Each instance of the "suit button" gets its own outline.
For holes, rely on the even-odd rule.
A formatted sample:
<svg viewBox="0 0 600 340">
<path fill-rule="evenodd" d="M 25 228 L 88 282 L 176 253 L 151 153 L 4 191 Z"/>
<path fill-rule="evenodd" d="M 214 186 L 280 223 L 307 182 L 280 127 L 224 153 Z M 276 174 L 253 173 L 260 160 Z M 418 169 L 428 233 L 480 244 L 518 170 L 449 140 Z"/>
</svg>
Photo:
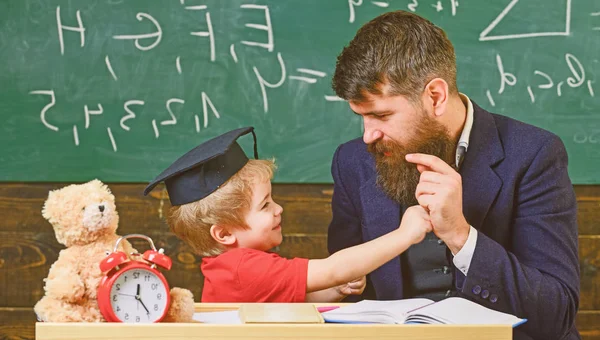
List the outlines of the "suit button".
<svg viewBox="0 0 600 340">
<path fill-rule="evenodd" d="M 479 285 L 475 285 L 474 287 L 473 285 L 472 291 L 475 295 L 479 295 L 481 291 L 481 287 Z"/>
<path fill-rule="evenodd" d="M 491 303 L 496 303 L 498 299 L 497 295 L 495 294 L 491 294 L 489 299 Z"/>
<path fill-rule="evenodd" d="M 488 290 L 483 290 L 481 293 L 481 297 L 485 299 L 487 299 L 488 298 L 490 294 Z"/>
<path fill-rule="evenodd" d="M 445 243 L 440 239 L 438 239 L 437 242 L 439 245 L 443 245 Z"/>
<path fill-rule="evenodd" d="M 444 274 L 448 274 L 449 270 L 449 267 L 447 266 L 443 266 L 443 269 L 442 270 Z"/>
</svg>

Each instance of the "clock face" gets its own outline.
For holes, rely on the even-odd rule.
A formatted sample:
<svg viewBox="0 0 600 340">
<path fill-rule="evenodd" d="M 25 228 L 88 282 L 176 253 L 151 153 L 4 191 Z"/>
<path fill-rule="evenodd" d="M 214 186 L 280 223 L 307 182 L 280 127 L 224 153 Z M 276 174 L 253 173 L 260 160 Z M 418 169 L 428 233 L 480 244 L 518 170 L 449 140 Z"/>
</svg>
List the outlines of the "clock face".
<svg viewBox="0 0 600 340">
<path fill-rule="evenodd" d="M 153 272 L 148 270 L 137 268 L 133 268 L 120 274 L 112 286 L 110 292 L 110 302 L 114 313 L 122 322 L 129 323 L 151 323 L 157 321 L 164 313 L 167 306 L 167 289 L 160 278 Z"/>
</svg>

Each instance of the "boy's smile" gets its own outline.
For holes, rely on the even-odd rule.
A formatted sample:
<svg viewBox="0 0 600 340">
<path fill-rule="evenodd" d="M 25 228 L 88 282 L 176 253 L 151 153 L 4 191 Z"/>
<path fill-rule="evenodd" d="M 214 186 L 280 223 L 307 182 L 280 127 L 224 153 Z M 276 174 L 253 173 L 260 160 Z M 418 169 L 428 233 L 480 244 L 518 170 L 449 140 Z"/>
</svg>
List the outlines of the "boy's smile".
<svg viewBox="0 0 600 340">
<path fill-rule="evenodd" d="M 238 247 L 245 248 L 249 248 L 266 251 L 278 246 L 282 242 L 281 221 L 282 207 L 273 201 L 271 194 L 271 182 L 267 180 L 265 181 L 257 181 L 252 184 L 252 195 L 249 209 L 245 216 L 245 220 L 248 228 L 231 231 L 236 238 Z"/>
</svg>

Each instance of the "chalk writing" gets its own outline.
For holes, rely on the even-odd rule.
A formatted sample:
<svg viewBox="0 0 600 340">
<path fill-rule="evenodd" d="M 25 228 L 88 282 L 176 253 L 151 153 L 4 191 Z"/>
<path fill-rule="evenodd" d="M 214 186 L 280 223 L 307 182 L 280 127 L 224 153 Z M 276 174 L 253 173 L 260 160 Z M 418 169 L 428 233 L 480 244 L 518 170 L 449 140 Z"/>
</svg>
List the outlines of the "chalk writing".
<svg viewBox="0 0 600 340">
<path fill-rule="evenodd" d="M 600 17 L 600 12 L 594 12 L 589 14 L 592 16 L 595 17 Z M 595 26 L 591 28 L 593 29 L 591 30 L 600 31 L 600 25 L 599 26 Z M 600 22 L 600 21 L 596 21 L 599 22 Z"/>
<path fill-rule="evenodd" d="M 64 45 L 63 30 L 67 30 L 77 32 L 81 33 L 80 34 L 81 47 L 85 47 L 85 29 L 81 19 L 81 15 L 80 10 L 76 11 L 76 16 L 78 24 L 78 27 L 71 26 L 67 26 L 63 25 L 60 12 L 60 6 L 58 6 L 56 10 L 56 18 L 58 31 L 59 43 L 60 47 L 61 55 L 64 55 Z"/>
<path fill-rule="evenodd" d="M 314 70 L 302 68 L 298 68 L 297 71 L 300 73 L 305 73 L 314 76 L 322 78 L 326 76 L 326 73 Z M 289 76 L 288 79 L 298 80 L 301 81 L 313 84 L 317 82 L 316 78 L 307 77 L 303 76 Z"/>
<path fill-rule="evenodd" d="M 230 54 L 235 63 L 238 63 L 238 60 L 237 55 L 235 51 L 235 46 L 236 45 L 232 44 L 230 46 Z"/>
<path fill-rule="evenodd" d="M 285 81 L 286 77 L 286 70 L 284 62 L 280 53 L 277 53 L 277 57 L 281 70 L 281 77 L 278 82 L 272 84 L 266 81 L 261 75 L 258 69 L 253 65 L 253 70 L 259 82 L 261 90 L 263 100 L 263 104 L 264 112 L 267 113 L 268 111 L 268 97 L 266 91 L 266 87 L 273 88 L 277 88 L 283 85 Z"/>
<path fill-rule="evenodd" d="M 573 141 L 578 144 L 600 144 L 600 128 L 594 128 L 590 129 L 583 129 L 575 133 L 573 137 Z"/>
<path fill-rule="evenodd" d="M 438 12 L 444 11 L 444 3 L 448 3 L 451 10 L 451 16 L 456 16 L 457 10 L 459 3 L 457 0 L 453 0 L 445 1 L 440 0 L 434 1 L 429 5 L 432 7 Z M 363 5 L 363 0 L 348 0 L 349 14 L 349 23 L 354 23 L 356 19 L 356 7 L 359 7 Z M 425 2 L 422 0 L 410 0 L 406 8 L 413 12 L 417 12 L 420 2 Z M 387 2 L 375 1 L 371 1 L 370 4 L 382 8 L 389 8 L 389 3 Z"/>
<path fill-rule="evenodd" d="M 385 2 L 377 1 L 372 1 L 371 3 L 376 6 L 381 8 L 385 8 L 389 7 L 389 3 Z"/>
<path fill-rule="evenodd" d="M 444 10 L 443 3 L 442 1 L 438 1 L 434 4 L 431 4 L 431 6 L 437 11 L 435 12 L 440 12 Z M 451 0 L 450 3 L 452 16 L 455 16 L 456 14 L 456 10 L 459 4 L 458 1 L 454 0 Z M 415 8 L 414 12 L 416 10 L 416 6 Z"/>
<path fill-rule="evenodd" d="M 76 125 L 73 125 L 73 130 L 74 142 L 76 146 L 79 146 L 79 143 L 78 130 Z"/>
<path fill-rule="evenodd" d="M 171 104 L 174 103 L 184 104 L 186 102 L 182 99 L 178 98 L 171 98 L 167 100 L 165 105 L 170 117 L 170 119 L 161 121 L 160 125 L 164 126 L 169 125 L 173 125 L 177 124 L 177 119 L 171 108 Z M 158 127 L 156 123 L 156 119 L 152 119 L 152 124 L 155 134 L 155 138 L 158 138 L 160 134 L 159 135 Z"/>
<path fill-rule="evenodd" d="M 202 92 L 203 113 L 204 121 L 204 128 L 208 127 L 208 112 L 207 107 L 210 106 L 210 108 L 215 117 L 219 120 L 220 116 L 217 110 L 212 102 L 208 96 L 205 92 Z"/>
<path fill-rule="evenodd" d="M 182 74 L 181 64 L 180 61 L 180 56 L 177 56 L 176 61 L 176 67 L 178 74 Z"/>
<path fill-rule="evenodd" d="M 257 46 L 265 48 L 270 52 L 272 52 L 274 48 L 273 28 L 271 23 L 271 19 L 268 6 L 258 5 L 246 4 L 241 6 L 241 8 L 246 9 L 254 9 L 263 10 L 265 13 L 265 24 L 259 24 L 249 23 L 245 24 L 246 27 L 253 28 L 259 30 L 263 30 L 267 32 L 267 43 L 263 43 L 243 40 L 242 43 L 249 46 Z"/>
<path fill-rule="evenodd" d="M 167 99 L 166 105 L 167 111 L 168 111 L 171 118 L 170 120 L 166 120 L 161 122 L 161 125 L 174 125 L 178 122 L 171 108 L 171 104 L 173 103 L 177 103 L 184 104 L 185 102 L 184 100 L 177 98 L 172 98 L 168 100 Z"/>
<path fill-rule="evenodd" d="M 269 81 L 262 75 L 257 66 L 252 67 L 260 90 L 265 114 L 269 111 L 267 88 L 273 89 L 282 86 L 287 79 L 314 84 L 318 79 L 326 76 L 325 72 L 307 68 L 297 68 L 298 75 L 286 76 L 286 65 L 280 52 L 275 55 L 279 63 L 281 77 L 273 82 Z M 150 32 L 139 34 L 115 34 L 111 37 L 116 40 L 127 41 L 133 41 L 135 47 L 141 51 L 149 51 L 159 46 L 163 37 L 163 29 L 159 22 L 151 13 L 139 12 L 134 16 L 139 22 L 146 21 L 151 23 L 153 27 Z M 266 41 L 254 41 L 247 39 L 239 41 L 243 45 L 262 48 L 272 53 L 275 49 L 274 31 L 269 7 L 264 5 L 242 4 L 240 8 L 246 11 L 262 11 L 264 15 L 264 23 L 245 23 L 244 27 L 266 32 Z M 216 61 L 215 34 L 208 5 L 186 4 L 185 0 L 179 0 L 185 11 L 204 11 L 205 30 L 191 31 L 189 35 L 208 38 L 210 53 L 210 61 Z M 61 55 L 65 54 L 65 45 L 63 37 L 63 31 L 79 32 L 81 47 L 85 47 L 86 31 L 81 16 L 81 10 L 74 11 L 78 26 L 68 26 L 64 24 L 61 15 L 61 8 L 56 6 L 56 24 Z M 185 105 L 185 100 L 181 98 L 171 98 L 166 100 L 165 104 L 168 115 L 167 119 L 152 119 L 151 123 L 155 139 L 160 137 L 160 127 L 176 125 L 178 120 L 173 108 L 174 104 Z M 218 120 L 221 116 L 216 106 L 205 92 L 201 92 L 202 106 L 202 118 L 194 114 L 196 132 L 208 127 L 210 114 Z M 136 119 L 135 106 L 145 106 L 145 101 L 137 99 L 129 99 L 124 102 L 123 107 L 125 114 L 119 119 L 119 125 L 123 131 L 131 131 L 130 120 Z M 48 113 L 56 104 L 56 98 L 54 90 L 32 90 L 29 94 L 50 96 L 50 103 L 44 106 L 40 113 L 40 119 L 46 128 L 58 132 L 59 127 L 50 123 L 47 118 Z M 84 126 L 87 131 L 91 126 L 92 116 L 102 115 L 104 111 L 102 103 L 98 103 L 97 108 L 89 107 L 86 103 L 83 107 L 84 115 Z M 111 78 L 115 81 L 119 80 L 114 63 L 107 54 L 104 58 L 104 63 Z M 178 74 L 183 74 L 182 61 L 181 55 L 175 57 L 175 68 Z M 73 125 L 73 139 L 76 146 L 80 145 L 80 135 L 77 125 Z M 229 52 L 236 65 L 239 61 L 234 42 L 229 47 Z M 107 128 L 107 133 L 114 151 L 118 150 L 112 129 Z M 373 1 L 373 5 L 386 8 L 388 3 Z"/>
<path fill-rule="evenodd" d="M 135 113 L 129 108 L 129 106 L 134 105 L 144 105 L 145 103 L 144 101 L 138 100 L 130 100 L 125 102 L 124 106 L 124 110 L 128 113 L 127 115 L 122 117 L 120 121 L 120 127 L 126 131 L 130 131 L 130 127 L 124 124 L 127 120 L 132 119 L 136 117 Z"/>
<path fill-rule="evenodd" d="M 117 153 L 117 146 L 111 130 L 110 127 L 107 127 L 107 131 L 109 138 L 111 142 L 112 147 L 115 153 L 116 151 Z"/>
<path fill-rule="evenodd" d="M 407 5 L 408 9 L 413 12 L 416 12 L 416 10 L 419 5 L 418 0 L 412 0 L 412 2 Z"/>
<path fill-rule="evenodd" d="M 459 4 L 457 0 L 452 0 L 450 1 L 451 5 L 451 10 L 452 16 L 456 16 L 457 6 L 458 8 Z"/>
<path fill-rule="evenodd" d="M 591 98 L 595 96 L 592 80 L 586 80 L 586 73 L 583 66 L 576 56 L 570 53 L 565 53 L 565 63 L 570 72 L 570 76 L 565 79 L 558 82 L 556 86 L 556 92 L 558 97 L 562 96 L 562 88 L 565 82 L 570 88 L 578 88 L 585 84 Z M 505 92 L 506 86 L 516 86 L 518 79 L 513 73 L 506 71 L 503 65 L 502 59 L 500 55 L 496 55 L 497 70 L 500 75 L 500 83 L 498 91 L 499 95 Z M 537 82 L 535 88 L 546 90 L 551 89 L 555 83 L 552 77 L 547 73 L 537 69 L 532 72 Z M 535 93 L 532 86 L 528 84 L 527 89 L 531 103 L 535 103 Z M 487 90 L 486 94 L 491 105 L 495 106 L 496 104 L 491 95 L 491 91 Z"/>
<path fill-rule="evenodd" d="M 361 6 L 363 1 L 361 0 L 348 0 L 349 10 L 349 23 L 354 23 L 355 21 L 355 6 Z"/>
<path fill-rule="evenodd" d="M 114 39 L 121 40 L 135 40 L 135 45 L 139 50 L 146 51 L 150 50 L 157 46 L 160 42 L 162 38 L 162 31 L 161 27 L 157 21 L 150 15 L 146 13 L 141 12 L 136 14 L 136 19 L 139 21 L 146 19 L 150 20 L 156 28 L 156 32 L 146 34 L 130 35 L 119 35 L 113 36 Z M 140 44 L 140 40 L 145 39 L 151 39 L 155 38 L 154 42 L 151 45 L 143 46 Z"/>
<path fill-rule="evenodd" d="M 28 93 L 33 94 L 38 94 L 47 95 L 51 96 L 51 102 L 48 104 L 41 110 L 40 117 L 41 122 L 48 128 L 54 131 L 58 131 L 59 129 L 58 127 L 49 123 L 46 119 L 46 114 L 48 110 L 56 104 L 56 100 L 54 92 L 54 90 L 34 90 L 36 91 L 31 91 Z"/>
<path fill-rule="evenodd" d="M 325 95 L 324 97 L 326 101 L 345 101 L 344 99 L 334 95 Z"/>
<path fill-rule="evenodd" d="M 204 37 L 208 37 L 210 46 L 210 60 L 214 62 L 216 57 L 215 56 L 215 40 L 212 22 L 211 21 L 210 12 L 207 11 L 205 14 L 205 17 L 207 25 L 207 31 L 190 32 L 191 35 L 195 36 Z M 207 9 L 207 6 L 203 5 L 199 5 L 195 6 L 186 6 L 185 9 L 188 10 L 192 10 L 196 11 L 203 10 Z"/>
<path fill-rule="evenodd" d="M 540 91 L 547 91 L 555 88 L 557 98 L 563 95 L 564 85 L 574 89 L 579 88 L 587 90 L 587 94 L 593 98 L 595 94 L 592 80 L 587 78 L 585 67 L 575 55 L 571 53 L 564 53 L 564 66 L 569 72 L 567 77 L 562 79 L 558 79 L 550 73 L 537 69 L 533 71 L 526 88 L 529 100 L 531 104 L 536 103 L 536 94 Z M 515 75 L 504 68 L 501 55 L 496 55 L 496 61 L 497 69 L 500 76 L 500 82 L 498 95 L 502 95 L 508 87 L 512 87 L 517 85 L 519 81 Z M 577 144 L 599 144 L 600 136 L 600 129 L 587 130 L 583 129 L 573 134 L 573 142 Z M 490 90 L 486 89 L 486 95 L 491 106 L 497 106 Z M 559 72 L 564 70 L 552 68 L 552 71 Z M 569 115 L 570 118 L 576 118 L 575 116 Z M 510 95 L 515 96 L 512 92 Z"/>
<path fill-rule="evenodd" d="M 502 35 L 490 35 L 490 32 L 496 28 L 500 23 L 520 0 L 512 0 L 502 11 L 480 34 L 479 41 L 501 40 L 542 37 L 545 36 L 566 36 L 570 35 L 571 19 L 571 0 L 566 0 L 565 17 L 565 21 L 564 23 L 565 27 L 563 31 L 547 32 L 532 32 L 512 34 Z"/>
<path fill-rule="evenodd" d="M 85 129 L 88 129 L 90 125 L 90 116 L 93 115 L 99 115 L 103 114 L 104 111 L 102 105 L 100 104 L 98 104 L 98 109 L 96 110 L 90 110 L 87 105 L 84 105 L 85 121 Z"/>
<path fill-rule="evenodd" d="M 207 73 L 219 79 L 203 88 L 186 80 L 186 95 L 180 92 L 171 93 L 159 102 L 164 109 L 154 110 L 150 106 L 153 101 L 142 92 L 105 101 L 95 98 L 77 105 L 78 124 L 61 125 L 63 105 L 68 105 L 88 91 L 85 84 L 77 89 L 82 92 L 73 95 L 51 83 L 39 89 L 37 85 L 29 93 L 34 98 L 40 95 L 50 97 L 43 99 L 39 98 L 41 110 L 36 106 L 35 111 L 44 127 L 53 132 L 72 129 L 74 146 L 79 146 L 91 129 L 97 129 L 101 123 L 115 116 L 113 106 L 117 105 L 116 121 L 111 128 L 102 126 L 102 135 L 106 129 L 104 144 L 117 153 L 117 141 L 126 133 L 136 129 L 141 125 L 152 131 L 156 140 L 163 132 L 176 127 L 198 133 L 228 114 L 231 107 L 227 101 L 243 98 L 251 105 L 266 114 L 273 110 L 274 95 L 280 87 L 291 87 L 298 92 L 300 98 L 311 90 L 321 91 L 316 96 L 332 106 L 345 100 L 324 89 L 336 64 L 334 56 L 325 66 L 318 63 L 311 65 L 311 57 L 321 57 L 319 50 L 300 55 L 282 52 L 280 47 L 291 43 L 275 36 L 280 31 L 275 17 L 280 9 L 261 4 L 242 3 L 234 6 L 239 32 L 222 36 L 231 37 L 231 41 L 223 41 L 221 33 L 230 29 L 217 9 L 197 1 L 181 0 L 173 6 L 193 20 L 190 26 L 179 37 L 162 15 L 149 9 L 128 14 L 125 21 L 134 22 L 131 31 L 121 25 L 112 25 L 110 33 L 104 35 L 117 47 L 92 58 L 102 67 L 102 72 L 93 75 L 118 86 L 130 86 L 125 82 L 147 70 L 147 59 L 140 59 L 135 70 L 130 69 L 131 62 L 118 54 L 118 46 L 134 47 L 144 53 L 145 57 L 166 56 L 167 71 L 160 69 L 155 70 L 182 75 L 176 79 L 189 79 L 188 74 L 199 69 L 197 54 L 186 55 L 184 50 L 161 55 L 157 52 L 173 47 L 172 40 L 179 41 L 184 36 L 191 41 L 190 49 L 206 53 L 205 61 L 217 70 Z M 579 59 L 576 53 L 564 51 L 556 68 L 530 61 L 533 65 L 526 75 L 518 72 L 511 55 L 498 51 L 485 65 L 498 76 L 495 84 L 484 84 L 484 96 L 492 107 L 501 106 L 507 96 L 516 96 L 529 103 L 539 105 L 549 94 L 555 97 L 565 97 L 575 90 L 595 98 L 595 72 L 586 59 Z M 486 22 L 469 38 L 478 43 L 496 40 L 551 37 L 568 37 L 571 32 L 571 0 L 555 0 L 553 10 L 561 16 L 555 29 L 544 31 L 519 31 L 507 34 L 497 32 L 510 32 L 511 27 L 503 27 L 527 0 L 511 0 L 487 17 L 492 21 Z M 49 16 L 53 33 L 57 32 L 51 46 L 57 56 L 56 41 L 59 45 L 60 57 L 73 52 L 76 46 L 66 46 L 73 41 L 82 49 L 98 36 L 98 23 L 90 13 L 71 7 L 52 6 Z M 457 16 L 459 0 L 405 0 L 399 7 L 414 12 L 422 11 L 435 19 L 437 14 Z M 341 0 L 342 22 L 356 23 L 359 12 L 366 9 L 370 17 L 375 10 L 383 12 L 396 3 L 389 1 Z M 250 80 L 248 90 L 238 97 L 226 97 L 212 92 L 214 84 L 221 86 L 225 77 L 227 81 Z M 588 10 L 585 14 L 592 26 L 592 30 L 600 30 L 600 11 Z M 596 143 L 597 137 L 595 133 L 586 132 L 577 136 L 575 143 Z M 182 84 L 170 77 L 164 84 L 165 88 L 178 88 Z M 226 73 L 223 77 L 222 72 L 245 72 L 238 78 Z M 518 28 L 529 27 L 535 30 L 536 25 L 514 25 Z M 194 124 L 185 125 L 185 119 L 193 120 Z M 249 58 L 257 56 L 259 61 L 254 62 Z M 293 33 L 304 34 L 300 28 Z M 204 84 L 204 79 L 199 79 L 197 84 Z M 22 45 L 31 48 L 24 40 Z M 220 88 L 214 91 L 228 92 Z M 358 21 L 369 19 L 363 16 Z"/>
<path fill-rule="evenodd" d="M 105 62 L 108 69 L 110 73 L 115 81 L 118 80 L 118 79 L 113 69 L 108 56 L 105 57 Z"/>
</svg>

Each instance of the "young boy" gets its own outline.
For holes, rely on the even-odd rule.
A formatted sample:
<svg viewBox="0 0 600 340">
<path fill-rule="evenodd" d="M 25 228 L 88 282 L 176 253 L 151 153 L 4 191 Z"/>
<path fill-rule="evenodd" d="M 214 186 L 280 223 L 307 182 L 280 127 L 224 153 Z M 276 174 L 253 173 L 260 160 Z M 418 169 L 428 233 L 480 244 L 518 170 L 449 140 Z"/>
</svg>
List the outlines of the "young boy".
<svg viewBox="0 0 600 340">
<path fill-rule="evenodd" d="M 145 195 L 161 182 L 165 182 L 172 206 L 167 221 L 172 231 L 198 254 L 203 256 L 201 267 L 205 279 L 201 302 L 330 302 L 339 301 L 349 294 L 361 294 L 365 285 L 364 276 L 400 254 L 413 244 L 420 242 L 431 229 L 428 213 L 420 206 L 410 207 L 404 214 L 399 228 L 372 241 L 339 251 L 325 259 L 306 259 L 302 258 L 286 259 L 268 251 L 282 242 L 281 223 L 282 207 L 272 200 L 270 179 L 272 179 L 274 166 L 273 162 L 257 159 L 256 137 L 252 127 L 234 130 L 206 142 L 185 154 L 149 184 L 145 191 Z M 251 132 L 254 137 L 254 160 L 249 160 L 237 142 L 237 138 Z"/>
</svg>

